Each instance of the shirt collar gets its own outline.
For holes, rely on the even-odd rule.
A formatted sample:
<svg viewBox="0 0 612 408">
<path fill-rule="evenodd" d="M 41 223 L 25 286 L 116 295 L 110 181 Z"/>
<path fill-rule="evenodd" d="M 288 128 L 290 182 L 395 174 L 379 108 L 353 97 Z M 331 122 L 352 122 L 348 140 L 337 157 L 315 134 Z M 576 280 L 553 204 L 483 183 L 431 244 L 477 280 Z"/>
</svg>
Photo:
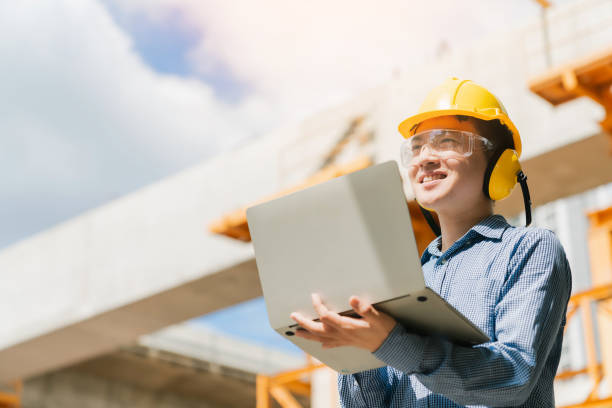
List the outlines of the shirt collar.
<svg viewBox="0 0 612 408">
<path fill-rule="evenodd" d="M 509 225 L 503 216 L 498 214 L 494 214 L 484 219 L 477 224 L 472 227 L 469 232 L 473 231 L 485 237 L 493 239 L 501 239 L 502 235 L 505 230 Z"/>
<path fill-rule="evenodd" d="M 454 244 L 453 247 L 475 233 L 480 235 L 486 238 L 500 240 L 504 231 L 509 225 L 503 216 L 498 214 L 494 214 L 482 220 L 475 225 Z M 441 257 L 442 253 L 440 249 L 441 243 L 441 237 L 437 237 L 427 247 L 423 255 L 423 261 L 427 257 L 432 256 Z"/>
</svg>

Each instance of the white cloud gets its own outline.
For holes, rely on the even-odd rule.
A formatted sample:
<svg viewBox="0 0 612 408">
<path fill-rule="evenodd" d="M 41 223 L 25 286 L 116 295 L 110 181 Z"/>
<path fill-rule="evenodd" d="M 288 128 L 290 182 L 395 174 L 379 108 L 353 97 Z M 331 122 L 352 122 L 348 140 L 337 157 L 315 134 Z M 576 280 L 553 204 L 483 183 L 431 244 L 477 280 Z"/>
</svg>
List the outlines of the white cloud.
<svg viewBox="0 0 612 408">
<path fill-rule="evenodd" d="M 509 29 L 530 15 L 537 18 L 538 6 L 533 1 L 525 0 L 519 2 L 471 0 L 433 0 L 426 2 L 411 0 L 389 0 L 377 2 L 362 0 L 314 0 L 303 2 L 284 0 L 263 0 L 255 2 L 247 0 L 222 1 L 206 0 L 135 0 L 128 2 L 114 2 L 129 12 L 145 13 L 152 19 L 162 20 L 169 13 L 181 10 L 188 20 L 203 32 L 201 43 L 189 54 L 196 69 L 205 72 L 216 67 L 213 62 L 219 61 L 231 70 L 236 77 L 250 84 L 255 93 L 273 105 L 285 108 L 283 115 L 296 118 L 331 104 L 338 103 L 367 88 L 386 82 L 395 70 L 410 72 L 412 66 L 430 63 L 443 40 L 454 50 L 462 48 L 471 42 L 484 40 L 495 33 Z"/>
<path fill-rule="evenodd" d="M 15 237 L 0 236 L 0 247 L 16 237 L 29 234 L 115 196 L 123 194 L 231 146 L 266 126 L 261 118 L 270 116 L 264 105 L 253 97 L 233 106 L 218 101 L 210 87 L 200 81 L 157 74 L 133 52 L 131 40 L 116 25 L 106 10 L 99 2 L 91 0 L 44 1 L 0 2 L 0 153 L 0 191 L 2 236 L 11 228 Z M 19 227 L 40 216 L 41 223 L 21 231 Z"/>
</svg>

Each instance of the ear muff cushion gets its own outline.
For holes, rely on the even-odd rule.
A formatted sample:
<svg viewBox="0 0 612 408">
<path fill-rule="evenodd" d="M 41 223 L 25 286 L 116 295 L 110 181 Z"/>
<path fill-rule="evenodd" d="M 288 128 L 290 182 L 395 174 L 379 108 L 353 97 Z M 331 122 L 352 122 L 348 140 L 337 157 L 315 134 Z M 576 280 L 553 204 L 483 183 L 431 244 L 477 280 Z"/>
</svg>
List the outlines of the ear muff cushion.
<svg viewBox="0 0 612 408">
<path fill-rule="evenodd" d="M 486 197 L 490 199 L 489 190 L 489 184 L 492 172 L 495 166 L 504 150 L 496 150 L 488 161 L 487 166 L 485 170 L 483 182 L 483 192 Z"/>
<path fill-rule="evenodd" d="M 492 158 L 489 163 L 485 172 L 485 177 L 483 185 L 483 190 L 486 196 L 496 201 L 507 197 L 511 192 L 517 182 L 517 174 L 522 170 L 518 159 L 518 155 L 513 149 L 505 149 Z"/>
</svg>

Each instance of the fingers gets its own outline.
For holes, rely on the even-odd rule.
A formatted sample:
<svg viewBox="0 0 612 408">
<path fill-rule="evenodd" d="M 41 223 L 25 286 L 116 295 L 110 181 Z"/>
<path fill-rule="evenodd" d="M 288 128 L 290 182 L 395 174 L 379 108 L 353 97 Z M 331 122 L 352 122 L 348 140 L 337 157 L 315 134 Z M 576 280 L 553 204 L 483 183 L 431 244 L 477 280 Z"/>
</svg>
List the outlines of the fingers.
<svg viewBox="0 0 612 408">
<path fill-rule="evenodd" d="M 368 322 L 375 318 L 379 316 L 379 313 L 370 303 L 363 300 L 356 296 L 352 296 L 349 300 L 349 303 L 353 310 L 367 322 Z"/>
<path fill-rule="evenodd" d="M 349 329 L 361 327 L 368 327 L 367 323 L 361 320 L 339 315 L 339 314 L 329 310 L 322 302 L 320 296 L 317 294 L 312 294 L 312 300 L 315 310 L 319 316 L 322 323 L 329 325 L 336 329 Z"/>
<path fill-rule="evenodd" d="M 292 313 L 290 317 L 294 320 L 306 331 L 317 336 L 317 340 L 324 338 L 328 339 L 332 336 L 338 337 L 338 333 L 343 331 L 370 327 L 369 323 L 363 319 L 356 319 L 351 317 L 343 316 L 331 311 L 322 303 L 320 295 L 312 294 L 312 304 L 319 317 L 320 321 L 316 322 L 303 316 L 302 314 L 296 312 Z M 301 336 L 306 338 L 313 339 L 312 337 Z"/>
<path fill-rule="evenodd" d="M 310 340 L 321 342 L 331 341 L 334 334 L 330 328 L 325 326 L 323 323 L 314 321 L 304 317 L 299 313 L 293 313 L 289 316 L 301 326 L 295 332 L 296 336 Z"/>
<path fill-rule="evenodd" d="M 318 294 L 312 293 L 311 296 L 313 306 L 320 318 L 328 314 L 329 310 L 327 308 L 322 302 L 321 298 Z"/>
<path fill-rule="evenodd" d="M 316 312 L 319 316 L 320 320 L 323 324 L 327 324 L 335 328 L 340 328 L 342 323 L 337 317 L 341 317 L 335 313 L 330 311 L 322 302 L 320 296 L 317 294 L 312 294 L 312 303 L 314 308 Z"/>
<path fill-rule="evenodd" d="M 299 329 L 295 331 L 295 335 L 298 337 L 306 339 L 323 343 L 330 342 L 334 340 L 333 337 L 328 336 L 323 334 L 310 332 L 304 329 Z"/>
<path fill-rule="evenodd" d="M 316 322 L 310 319 L 306 318 L 299 313 L 294 312 L 290 316 L 293 320 L 297 322 L 302 328 L 312 333 L 323 334 L 329 331 L 329 329 L 326 330 L 324 324 L 320 322 Z"/>
</svg>

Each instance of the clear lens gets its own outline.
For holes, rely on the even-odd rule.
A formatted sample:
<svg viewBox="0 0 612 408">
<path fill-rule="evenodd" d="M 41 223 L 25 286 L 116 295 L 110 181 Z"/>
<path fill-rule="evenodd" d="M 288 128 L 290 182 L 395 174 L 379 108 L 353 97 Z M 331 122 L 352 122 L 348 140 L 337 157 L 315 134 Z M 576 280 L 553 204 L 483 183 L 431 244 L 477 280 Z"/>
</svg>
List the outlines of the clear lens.
<svg viewBox="0 0 612 408">
<path fill-rule="evenodd" d="M 401 158 L 404 166 L 409 166 L 420 153 L 425 146 L 435 153 L 447 156 L 459 155 L 460 156 L 470 156 L 475 149 L 487 150 L 493 147 L 490 141 L 483 137 L 470 132 L 450 129 L 433 129 L 419 133 L 405 141 L 401 147 Z"/>
</svg>

